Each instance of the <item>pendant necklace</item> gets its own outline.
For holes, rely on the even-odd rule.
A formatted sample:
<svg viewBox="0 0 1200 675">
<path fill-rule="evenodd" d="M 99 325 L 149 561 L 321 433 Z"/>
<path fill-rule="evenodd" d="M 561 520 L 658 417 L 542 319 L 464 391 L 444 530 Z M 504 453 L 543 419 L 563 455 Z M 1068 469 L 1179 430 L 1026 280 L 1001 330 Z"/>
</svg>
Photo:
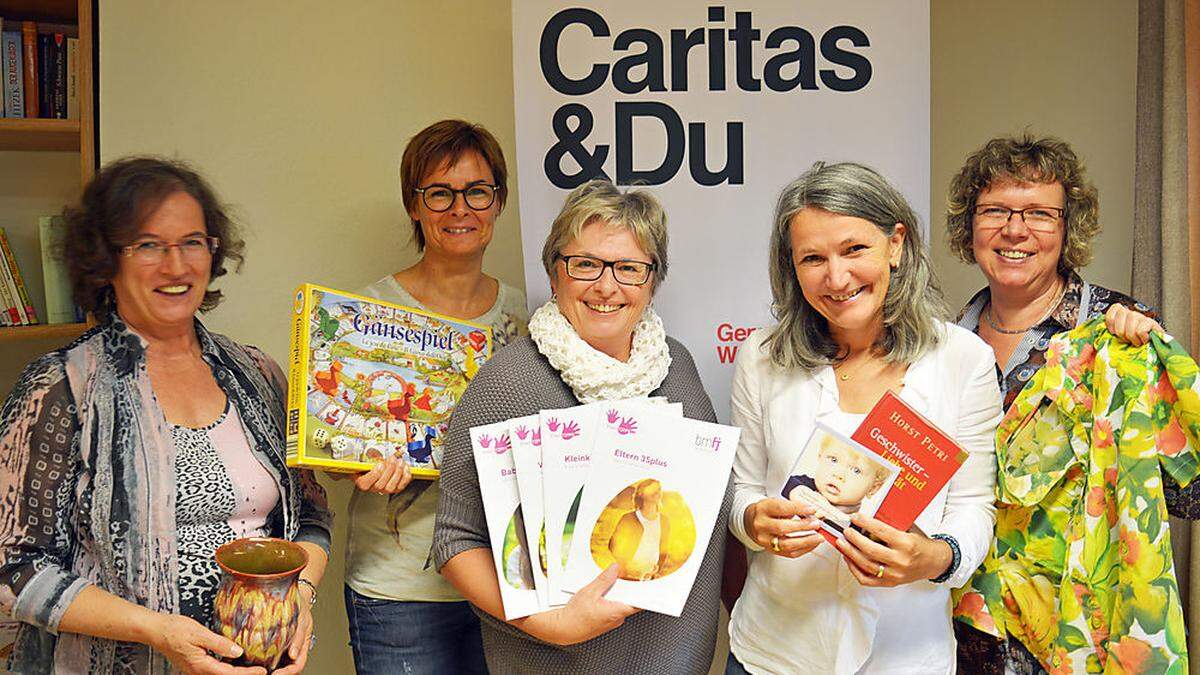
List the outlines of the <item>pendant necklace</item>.
<svg viewBox="0 0 1200 675">
<path fill-rule="evenodd" d="M 986 319 L 990 327 L 996 332 L 1007 335 L 1018 335 L 1023 334 L 1045 321 L 1054 311 L 1057 308 L 1065 294 L 1067 284 L 1064 282 L 1062 286 L 1049 306 L 1046 312 L 1035 322 L 1026 328 L 1018 329 L 1004 329 L 995 322 L 991 303 L 989 302 L 986 312 Z"/>
</svg>

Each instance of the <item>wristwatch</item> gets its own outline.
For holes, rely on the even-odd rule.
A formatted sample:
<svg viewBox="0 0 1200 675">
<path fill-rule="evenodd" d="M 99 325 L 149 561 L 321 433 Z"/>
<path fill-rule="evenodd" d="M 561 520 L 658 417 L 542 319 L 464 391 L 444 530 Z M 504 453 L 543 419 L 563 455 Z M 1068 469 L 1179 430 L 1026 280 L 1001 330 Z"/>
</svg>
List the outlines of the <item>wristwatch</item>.
<svg viewBox="0 0 1200 675">
<path fill-rule="evenodd" d="M 315 585 L 310 581 L 300 577 L 297 581 L 298 585 L 302 585 L 308 588 L 311 594 L 309 605 L 311 607 L 315 605 L 317 598 L 317 591 Z"/>
</svg>

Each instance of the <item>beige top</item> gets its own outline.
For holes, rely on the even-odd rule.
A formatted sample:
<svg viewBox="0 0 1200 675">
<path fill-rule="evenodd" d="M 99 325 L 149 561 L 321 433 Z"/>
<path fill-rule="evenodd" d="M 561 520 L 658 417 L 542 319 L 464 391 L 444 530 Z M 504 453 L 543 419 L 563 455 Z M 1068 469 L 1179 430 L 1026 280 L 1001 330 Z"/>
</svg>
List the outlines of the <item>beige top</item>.
<svg viewBox="0 0 1200 675">
<path fill-rule="evenodd" d="M 442 602 L 463 600 L 461 595 L 428 564 L 434 526 L 434 518 L 440 490 L 437 481 L 416 479 L 401 493 L 389 496 L 355 490 L 350 501 L 350 522 L 346 561 L 346 582 L 356 593 L 375 598 L 402 601 L 427 601 Z M 493 328 L 493 353 L 516 337 L 528 334 L 528 313 L 524 293 L 500 281 L 496 301 L 486 313 L 468 320 L 489 325 Z M 426 309 L 390 275 L 360 290 L 361 295 L 420 309 Z"/>
</svg>

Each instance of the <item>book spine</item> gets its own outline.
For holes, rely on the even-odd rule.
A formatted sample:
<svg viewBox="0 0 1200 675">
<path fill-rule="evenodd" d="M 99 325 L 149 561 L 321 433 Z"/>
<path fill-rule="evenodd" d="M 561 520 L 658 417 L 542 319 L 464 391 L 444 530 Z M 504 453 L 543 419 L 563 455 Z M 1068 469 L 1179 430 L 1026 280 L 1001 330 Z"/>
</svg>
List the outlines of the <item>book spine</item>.
<svg viewBox="0 0 1200 675">
<path fill-rule="evenodd" d="M 29 325 L 30 323 L 16 285 L 15 276 L 15 261 L 10 256 L 6 235 L 3 228 L 0 228 L 0 266 L 4 267 L 6 290 L 11 307 L 16 313 L 16 320 L 13 325 Z"/>
<path fill-rule="evenodd" d="M 68 323 L 80 321 L 72 297 L 69 275 L 59 253 L 59 244 L 64 224 L 62 216 L 45 216 L 39 218 L 39 238 L 46 303 L 46 314 L 45 319 L 47 323 Z"/>
<path fill-rule="evenodd" d="M 22 39 L 24 66 L 23 75 L 25 102 L 25 118 L 39 118 L 39 107 L 37 34 L 36 23 L 31 21 L 25 21 L 22 25 Z"/>
<path fill-rule="evenodd" d="M 0 256 L 0 314 L 0 323 L 5 326 L 16 326 L 20 325 L 20 317 L 16 308 L 16 303 L 14 299 L 10 294 L 9 290 L 7 265 L 2 256 Z"/>
<path fill-rule="evenodd" d="M 22 64 L 23 56 L 21 34 L 15 31 L 3 32 L 3 69 L 5 105 L 5 116 L 12 118 L 25 118 L 23 73 Z"/>
<path fill-rule="evenodd" d="M 68 37 L 66 49 L 67 55 L 66 75 L 67 119 L 79 119 L 78 100 L 78 39 Z"/>
<path fill-rule="evenodd" d="M 17 295 L 18 305 L 23 311 L 27 324 L 32 325 L 39 323 L 36 313 L 28 294 L 18 265 L 4 229 L 0 227 L 0 247 L 7 262 Z"/>
<path fill-rule="evenodd" d="M 53 66 L 54 84 L 53 89 L 54 117 L 58 119 L 67 119 L 67 70 L 66 37 L 61 33 L 55 33 L 52 37 Z"/>
<path fill-rule="evenodd" d="M 52 42 L 52 36 L 40 33 L 37 37 L 38 59 L 39 116 L 43 118 L 53 118 L 54 114 L 53 107 L 53 88 L 54 72 Z"/>
<path fill-rule="evenodd" d="M 288 372 L 289 376 L 286 425 L 286 461 L 289 466 L 297 466 L 304 460 L 305 428 L 307 392 L 308 320 L 311 309 L 309 305 L 312 294 L 308 284 L 303 284 L 297 289 L 294 299 L 291 332 L 291 349 Z"/>
</svg>

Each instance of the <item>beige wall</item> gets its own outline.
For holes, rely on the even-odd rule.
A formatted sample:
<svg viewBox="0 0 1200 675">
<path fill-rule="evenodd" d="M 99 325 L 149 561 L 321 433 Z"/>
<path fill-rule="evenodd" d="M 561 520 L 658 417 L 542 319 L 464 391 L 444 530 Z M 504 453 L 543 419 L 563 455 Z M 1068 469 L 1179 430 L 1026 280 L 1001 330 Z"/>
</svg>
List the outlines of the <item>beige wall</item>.
<svg viewBox="0 0 1200 675">
<path fill-rule="evenodd" d="M 1133 213 L 1137 3 L 1126 0 L 1024 0 L 1005 2 L 933 0 L 931 10 L 931 198 L 934 262 L 951 305 L 956 310 L 985 283 L 980 272 L 961 263 L 949 253 L 944 236 L 945 189 L 967 155 L 993 136 L 1025 131 L 1059 136 L 1069 141 L 1085 163 L 1100 193 L 1102 231 L 1095 245 L 1095 261 L 1083 272 L 1086 279 L 1122 291 L 1129 291 Z"/>
<path fill-rule="evenodd" d="M 222 281 L 229 300 L 207 320 L 213 328 L 267 348 L 276 358 L 286 357 L 286 309 L 291 287 L 307 279 L 352 289 L 412 262 L 398 191 L 398 156 L 407 138 L 432 120 L 454 115 L 480 121 L 496 133 L 510 159 L 514 154 L 509 3 L 497 0 L 437 3 L 372 0 L 335 5 L 307 1 L 246 3 L 221 0 L 164 3 L 106 0 L 100 8 L 101 160 L 149 151 L 185 158 L 203 170 L 246 226 L 248 261 L 242 274 Z M 1106 285 L 1127 289 L 1132 204 L 1136 3 L 1114 0 L 975 2 L 932 0 L 932 202 L 939 211 L 946 183 L 966 153 L 994 134 L 1028 129 L 1067 137 L 1087 161 L 1102 194 L 1105 229 L 1089 277 Z M 320 638 L 312 673 L 346 672 L 350 661 L 340 595 L 342 570 L 339 552 L 322 586 L 318 617 Z M 515 193 L 489 252 L 485 269 L 513 285 L 523 286 Z M 959 305 L 982 282 L 978 274 L 948 259 L 936 215 L 934 253 L 952 304 Z M 345 491 L 334 489 L 334 508 L 345 513 Z M 339 550 L 345 521 L 337 520 Z"/>
</svg>

